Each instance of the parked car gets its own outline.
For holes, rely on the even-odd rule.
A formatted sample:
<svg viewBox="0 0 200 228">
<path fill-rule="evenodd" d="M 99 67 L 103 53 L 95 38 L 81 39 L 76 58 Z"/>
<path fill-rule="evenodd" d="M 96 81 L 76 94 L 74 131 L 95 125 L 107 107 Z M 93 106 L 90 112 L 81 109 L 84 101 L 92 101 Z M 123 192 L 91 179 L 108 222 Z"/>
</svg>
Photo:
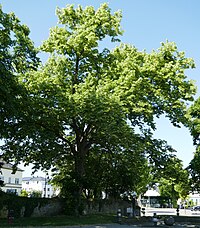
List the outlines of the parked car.
<svg viewBox="0 0 200 228">
<path fill-rule="evenodd" d="M 192 206 L 194 207 L 190 210 L 195 211 L 200 211 L 200 206 Z"/>
</svg>

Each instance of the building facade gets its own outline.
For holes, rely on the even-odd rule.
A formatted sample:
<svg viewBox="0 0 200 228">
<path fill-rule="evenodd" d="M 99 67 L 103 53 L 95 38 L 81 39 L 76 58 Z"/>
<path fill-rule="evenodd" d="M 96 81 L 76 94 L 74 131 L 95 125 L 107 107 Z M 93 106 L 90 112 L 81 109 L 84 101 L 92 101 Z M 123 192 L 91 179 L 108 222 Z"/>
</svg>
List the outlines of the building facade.
<svg viewBox="0 0 200 228">
<path fill-rule="evenodd" d="M 200 194 L 196 192 L 192 193 L 190 193 L 188 199 L 192 204 L 193 205 L 200 205 Z"/>
<path fill-rule="evenodd" d="M 0 188 L 5 192 L 9 193 L 13 193 L 17 195 L 19 195 L 21 194 L 22 186 L 22 176 L 23 170 L 18 168 L 17 168 L 16 172 L 13 172 L 12 165 L 13 164 L 6 163 L 2 161 L 0 161 L 1 165 L 0 174 L 0 180 L 4 182 L 3 183 L 4 186 Z"/>
<path fill-rule="evenodd" d="M 56 189 L 49 183 L 49 179 L 48 178 L 40 177 L 24 177 L 22 180 L 22 189 L 29 193 L 30 196 L 33 191 L 41 192 L 41 196 L 47 198 L 51 198 L 55 196 L 56 196 Z"/>
</svg>

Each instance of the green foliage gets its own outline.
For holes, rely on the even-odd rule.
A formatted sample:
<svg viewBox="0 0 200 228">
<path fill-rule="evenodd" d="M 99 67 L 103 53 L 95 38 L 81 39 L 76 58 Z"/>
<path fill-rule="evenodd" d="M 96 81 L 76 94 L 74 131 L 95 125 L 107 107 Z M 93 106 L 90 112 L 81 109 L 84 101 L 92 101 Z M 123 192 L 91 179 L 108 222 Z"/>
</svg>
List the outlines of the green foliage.
<svg viewBox="0 0 200 228">
<path fill-rule="evenodd" d="M 190 120 L 190 128 L 191 134 L 193 137 L 194 145 L 196 145 L 197 149 L 197 154 L 195 158 L 199 157 L 198 156 L 200 141 L 199 142 L 200 136 L 199 138 L 200 132 L 200 98 L 199 98 L 196 100 L 195 101 L 193 105 L 192 104 L 188 111 L 188 117 Z"/>
<path fill-rule="evenodd" d="M 12 13 L 7 14 L 2 11 L 1 4 L 0 7 L 0 38 L 1 42 L 0 53 L 0 107 L 1 112 L 0 119 L 1 130 L 0 133 L 0 137 L 5 139 L 11 136 L 10 133 L 15 131 L 14 123 L 19 122 L 21 110 L 25 109 L 26 105 L 26 96 L 25 87 L 21 86 L 18 82 L 18 78 L 19 74 L 23 74 L 31 69 L 36 69 L 39 63 L 39 61 L 36 56 L 37 52 L 34 47 L 32 42 L 29 37 L 29 30 L 27 26 L 21 25 L 19 19 Z"/>
<path fill-rule="evenodd" d="M 20 196 L 24 197 L 28 197 L 29 195 L 29 193 L 25 190 L 23 189 L 21 192 Z"/>
<path fill-rule="evenodd" d="M 182 161 L 175 157 L 172 157 L 166 161 L 166 164 L 160 169 L 159 170 L 156 178 L 159 184 L 159 189 L 162 197 L 163 196 L 168 197 L 172 199 L 172 202 L 175 207 L 177 202 L 178 198 L 186 199 L 186 198 L 189 193 L 190 188 L 189 179 L 189 174 L 187 170 L 183 168 Z"/>
<path fill-rule="evenodd" d="M 194 191 L 200 192 L 200 155 L 199 157 L 200 149 L 200 126 L 200 100 L 198 97 L 197 99 L 191 107 L 189 108 L 188 115 L 191 121 L 189 126 L 190 126 L 191 135 L 193 136 L 193 140 L 195 147 L 196 145 L 196 150 L 194 154 L 194 156 L 190 163 L 188 167 L 188 169 L 190 173 L 191 179 L 190 177 L 191 190 Z"/>
<path fill-rule="evenodd" d="M 179 52 L 175 44 L 170 42 L 162 43 L 159 49 L 150 53 L 140 52 L 132 45 L 121 44 L 112 50 L 102 47 L 102 42 L 105 38 L 113 42 L 118 41 L 122 31 L 120 27 L 121 13 L 117 12 L 113 14 L 107 4 L 103 4 L 96 10 L 91 6 L 84 9 L 80 6 L 76 9 L 71 5 L 57 11 L 59 25 L 51 29 L 49 37 L 41 46 L 41 50 L 50 53 L 48 61 L 37 71 L 27 68 L 28 72 L 18 77 L 20 85 L 27 93 L 25 105 L 20 112 L 20 119 L 16 121 L 9 121 L 9 127 L 4 128 L 7 133 L 5 143 L 1 148 L 4 152 L 4 158 L 10 159 L 16 162 L 22 161 L 26 164 L 34 163 L 36 169 L 42 167 L 47 169 L 53 166 L 58 170 L 58 176 L 53 180 L 62 188 L 62 192 L 73 198 L 76 206 L 81 208 L 81 195 L 85 194 L 86 198 L 100 197 L 101 192 L 105 191 L 107 195 L 117 197 L 125 191 L 132 191 L 143 192 L 149 179 L 149 170 L 156 172 L 153 167 L 160 167 L 174 150 L 163 141 L 153 139 L 152 134 L 156 127 L 155 118 L 165 115 L 173 125 L 187 124 L 186 111 L 188 101 L 192 101 L 195 90 L 194 83 L 188 80 L 184 70 L 195 67 L 192 59 L 186 58 L 183 52 Z M 66 186 L 70 182 L 70 189 Z"/>
<path fill-rule="evenodd" d="M 194 191 L 200 192 L 200 162 L 199 149 L 200 147 L 198 146 L 193 158 L 190 163 L 188 167 L 188 170 L 190 174 L 190 183 L 192 192 L 196 192 Z"/>
<path fill-rule="evenodd" d="M 38 191 L 34 190 L 35 191 L 30 192 L 30 197 L 33 198 L 41 198 L 42 196 L 42 191 Z"/>
<path fill-rule="evenodd" d="M 36 200 L 34 204 L 33 203 L 29 198 L 25 198 L 17 196 L 13 194 L 7 194 L 3 192 L 0 192 L 0 208 L 1 210 L 4 206 L 5 207 L 9 210 L 13 210 L 14 212 L 14 217 L 16 218 L 21 216 L 21 210 L 25 205 L 25 209 L 24 216 L 29 216 L 32 214 L 34 207 L 38 206 Z"/>
<path fill-rule="evenodd" d="M 2 7 L 0 7 L 0 24 L 1 28 L 0 30 L 1 46 L 1 50 L 0 54 L 1 58 L 1 65 L 0 69 L 3 74 L 24 73 L 29 69 L 34 69 L 38 64 L 38 60 L 36 57 L 36 50 L 34 49 L 33 42 L 30 40 L 29 35 L 30 32 L 28 26 L 20 24 L 20 20 L 12 13 L 7 14 L 2 12 Z"/>
</svg>

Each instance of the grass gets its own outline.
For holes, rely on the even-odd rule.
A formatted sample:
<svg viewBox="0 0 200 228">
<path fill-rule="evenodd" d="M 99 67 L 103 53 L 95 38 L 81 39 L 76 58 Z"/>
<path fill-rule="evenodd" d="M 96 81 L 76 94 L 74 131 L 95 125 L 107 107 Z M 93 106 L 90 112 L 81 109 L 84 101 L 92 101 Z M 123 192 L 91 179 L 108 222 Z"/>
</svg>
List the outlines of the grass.
<svg viewBox="0 0 200 228">
<path fill-rule="evenodd" d="M 31 226 L 62 226 L 83 225 L 102 224 L 107 224 L 111 223 L 116 222 L 116 216 L 114 215 L 103 215 L 97 214 L 99 215 L 87 215 L 79 217 L 69 216 L 46 217 L 34 218 L 17 218 L 13 220 L 12 224 L 8 224 L 8 220 L 6 219 L 0 219 L 0 227 L 12 227 L 16 226 L 20 227 Z"/>
</svg>

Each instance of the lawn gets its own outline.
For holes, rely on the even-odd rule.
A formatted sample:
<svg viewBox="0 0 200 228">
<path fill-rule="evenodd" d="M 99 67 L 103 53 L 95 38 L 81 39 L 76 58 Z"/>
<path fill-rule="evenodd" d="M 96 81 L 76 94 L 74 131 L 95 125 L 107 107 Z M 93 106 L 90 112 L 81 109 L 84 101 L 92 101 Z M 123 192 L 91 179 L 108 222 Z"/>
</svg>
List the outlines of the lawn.
<svg viewBox="0 0 200 228">
<path fill-rule="evenodd" d="M 8 224 L 8 220 L 6 219 L 0 219 L 0 227 L 12 227 L 16 226 L 20 227 L 31 226 L 59 226 L 78 225 L 82 225 L 101 224 L 107 224 L 111 223 L 116 222 L 116 216 L 114 215 L 102 215 L 97 214 L 99 215 L 87 215 L 79 217 L 67 216 L 48 217 L 38 218 L 17 218 L 13 220 L 12 224 Z"/>
</svg>

